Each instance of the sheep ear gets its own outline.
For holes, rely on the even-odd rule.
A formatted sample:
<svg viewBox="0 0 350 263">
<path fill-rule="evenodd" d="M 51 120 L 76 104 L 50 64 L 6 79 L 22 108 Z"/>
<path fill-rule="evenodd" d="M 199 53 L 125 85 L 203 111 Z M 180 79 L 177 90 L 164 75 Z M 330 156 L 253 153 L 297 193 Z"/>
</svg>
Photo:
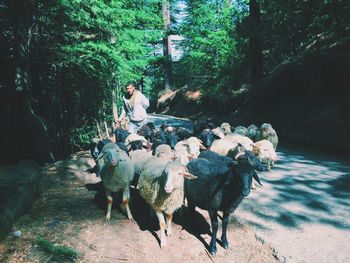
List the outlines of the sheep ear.
<svg viewBox="0 0 350 263">
<path fill-rule="evenodd" d="M 207 149 L 201 142 L 199 146 L 200 146 L 200 149 L 205 150 Z"/>
<path fill-rule="evenodd" d="M 235 157 L 235 160 L 238 160 L 238 158 L 246 154 L 245 153 L 244 151 L 241 151 L 237 153 Z"/>
<path fill-rule="evenodd" d="M 261 182 L 260 183 L 260 178 L 258 176 L 256 172 L 253 173 L 253 177 L 259 184 L 259 185 L 263 186 Z"/>
<path fill-rule="evenodd" d="M 184 173 L 183 171 L 183 176 L 188 179 L 192 179 L 190 180 L 195 179 L 198 177 L 196 176 L 195 176 L 190 173 L 186 171 Z"/>
<path fill-rule="evenodd" d="M 216 140 L 221 139 L 221 137 L 213 133 L 214 140 L 215 138 Z"/>
</svg>

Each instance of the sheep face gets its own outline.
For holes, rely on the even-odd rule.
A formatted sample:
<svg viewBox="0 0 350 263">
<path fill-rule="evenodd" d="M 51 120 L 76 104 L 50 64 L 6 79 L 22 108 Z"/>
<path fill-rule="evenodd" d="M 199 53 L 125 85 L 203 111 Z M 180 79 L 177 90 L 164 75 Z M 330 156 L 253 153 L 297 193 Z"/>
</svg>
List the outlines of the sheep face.
<svg viewBox="0 0 350 263">
<path fill-rule="evenodd" d="M 106 163 L 110 164 L 112 166 L 116 166 L 118 163 L 118 151 L 117 151 L 114 149 L 110 149 L 106 151 L 105 155 L 105 159 Z"/>
<path fill-rule="evenodd" d="M 209 148 L 212 144 L 214 140 L 214 135 L 212 131 L 208 129 L 206 129 L 202 131 L 200 135 L 200 139 L 202 140 L 205 147 Z"/>
<path fill-rule="evenodd" d="M 175 149 L 174 148 L 178 141 L 176 135 L 174 131 L 173 130 L 171 131 L 167 131 L 166 138 L 167 144 L 170 145 L 171 149 Z"/>
<path fill-rule="evenodd" d="M 183 187 L 184 183 L 184 179 L 185 177 L 189 179 L 193 179 L 197 178 L 188 172 L 186 167 L 179 162 L 177 161 L 172 161 L 167 164 L 164 169 L 164 172 L 166 176 L 166 180 L 164 188 L 165 192 L 169 194 L 175 190 L 176 189 Z"/>
<path fill-rule="evenodd" d="M 255 170 L 260 171 L 265 171 L 265 167 L 264 166 L 251 151 L 244 151 L 243 152 L 239 152 L 236 157 L 237 161 L 238 159 L 238 164 L 235 169 L 240 177 L 240 180 L 242 188 L 242 196 L 246 197 L 250 194 L 250 190 L 253 178 L 261 185 L 260 179 L 255 171 Z"/>
</svg>

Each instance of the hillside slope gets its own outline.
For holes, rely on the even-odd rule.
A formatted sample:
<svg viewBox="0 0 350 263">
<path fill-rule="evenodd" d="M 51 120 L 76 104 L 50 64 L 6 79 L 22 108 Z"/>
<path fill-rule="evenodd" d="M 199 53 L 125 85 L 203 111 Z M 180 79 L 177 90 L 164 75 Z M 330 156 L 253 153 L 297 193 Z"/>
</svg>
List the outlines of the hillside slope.
<svg viewBox="0 0 350 263">
<path fill-rule="evenodd" d="M 269 122 L 276 128 L 282 142 L 288 142 L 338 154 L 345 154 L 350 153 L 350 124 L 349 120 L 350 104 L 349 75 L 350 71 L 350 40 L 334 48 L 320 49 L 316 52 L 295 59 L 277 68 L 259 84 L 248 90 L 244 90 L 228 101 L 221 101 L 217 98 L 207 98 L 203 96 L 190 96 L 197 91 L 184 90 L 173 96 L 169 96 L 172 100 L 161 103 L 160 111 L 180 116 L 189 116 L 193 118 L 203 117 L 212 119 L 219 123 L 225 120 L 235 126 L 240 125 L 249 125 L 253 123 L 260 125 L 265 122 Z"/>
</svg>

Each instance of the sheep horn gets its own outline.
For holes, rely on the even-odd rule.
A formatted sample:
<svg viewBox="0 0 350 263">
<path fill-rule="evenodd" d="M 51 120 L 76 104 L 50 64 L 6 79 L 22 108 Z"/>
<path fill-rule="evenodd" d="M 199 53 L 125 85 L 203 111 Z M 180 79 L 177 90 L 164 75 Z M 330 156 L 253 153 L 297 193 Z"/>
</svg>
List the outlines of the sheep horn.
<svg viewBox="0 0 350 263">
<path fill-rule="evenodd" d="M 261 186 L 263 186 L 261 182 L 259 177 L 258 176 L 256 172 L 254 172 L 253 177 Z"/>
</svg>

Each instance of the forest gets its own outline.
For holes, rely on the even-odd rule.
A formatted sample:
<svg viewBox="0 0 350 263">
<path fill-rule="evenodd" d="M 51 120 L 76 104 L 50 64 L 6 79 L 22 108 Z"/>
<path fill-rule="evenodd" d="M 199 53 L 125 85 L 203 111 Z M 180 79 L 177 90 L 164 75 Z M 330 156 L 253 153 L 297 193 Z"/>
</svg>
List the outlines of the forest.
<svg viewBox="0 0 350 263">
<path fill-rule="evenodd" d="M 132 80 L 137 82 L 151 102 L 152 111 L 157 111 L 157 98 L 167 92 L 186 88 L 193 91 L 200 90 L 201 103 L 187 103 L 181 96 L 168 108 L 168 112 L 188 117 L 199 111 L 203 112 L 203 116 L 214 116 L 218 121 L 226 117 L 243 123 L 272 121 L 285 137 L 300 143 L 307 142 L 311 138 L 322 143 L 317 146 L 345 153 L 349 148 L 349 126 L 346 122 L 350 99 L 348 85 L 349 62 L 350 2 L 343 0 L 270 0 L 183 0 L 164 1 L 154 0 L 61 0 L 53 1 L 31 0 L 4 0 L 0 2 L 1 21 L 0 44 L 1 53 L 0 57 L 1 149 L 0 164 L 13 164 L 22 159 L 31 159 L 43 163 L 64 158 L 69 154 L 87 148 L 92 138 L 98 135 L 97 125 L 103 127 L 104 123 L 111 127 L 113 120 L 113 103 L 120 110 L 125 83 Z M 322 129 L 323 134 L 314 134 Z"/>
</svg>

